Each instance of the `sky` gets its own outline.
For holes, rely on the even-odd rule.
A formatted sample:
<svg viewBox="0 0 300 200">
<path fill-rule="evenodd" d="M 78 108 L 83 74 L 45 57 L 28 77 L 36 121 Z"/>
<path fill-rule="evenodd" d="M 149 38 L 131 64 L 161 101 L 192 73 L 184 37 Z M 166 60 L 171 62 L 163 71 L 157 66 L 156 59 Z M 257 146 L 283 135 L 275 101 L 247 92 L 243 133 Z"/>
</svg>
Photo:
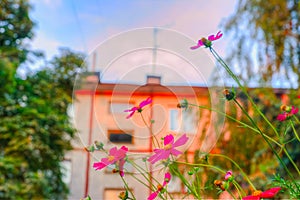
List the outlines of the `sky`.
<svg viewBox="0 0 300 200">
<path fill-rule="evenodd" d="M 180 36 L 184 36 L 195 43 L 204 36 L 215 34 L 219 31 L 221 22 L 232 14 L 235 10 L 236 0 L 184 0 L 118 0 L 113 1 L 99 0 L 30 0 L 32 5 L 31 18 L 37 24 L 34 30 L 35 36 L 32 45 L 33 48 L 42 50 L 46 53 L 47 59 L 58 53 L 58 47 L 67 47 L 73 50 L 83 52 L 88 55 L 91 55 L 101 47 L 113 38 L 121 35 L 126 32 L 138 29 L 153 27 L 157 27 L 174 31 Z M 222 38 L 214 48 L 222 55 L 226 55 L 226 48 L 227 44 L 226 35 Z M 164 31 L 161 31 L 157 36 L 159 38 Z M 144 65 L 139 62 L 134 65 Z M 150 53 L 145 51 L 145 55 Z M 156 55 L 160 55 L 158 51 Z M 190 45 L 190 42 L 185 43 Z"/>
</svg>

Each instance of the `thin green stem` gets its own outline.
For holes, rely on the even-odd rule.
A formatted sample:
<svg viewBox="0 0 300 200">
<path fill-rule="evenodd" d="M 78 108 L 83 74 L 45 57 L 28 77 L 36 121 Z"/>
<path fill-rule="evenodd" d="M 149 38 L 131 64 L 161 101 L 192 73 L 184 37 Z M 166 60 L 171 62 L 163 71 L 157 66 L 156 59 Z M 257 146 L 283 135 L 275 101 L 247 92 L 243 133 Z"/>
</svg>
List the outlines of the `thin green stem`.
<svg viewBox="0 0 300 200">
<path fill-rule="evenodd" d="M 257 125 L 252 118 L 239 102 L 235 99 L 234 100 L 234 101 L 239 107 L 251 122 L 256 129 L 260 131 L 259 132 L 260 134 L 267 143 L 271 149 L 272 151 L 280 162 L 291 179 L 294 180 L 294 178 L 290 171 L 287 167 L 286 165 L 280 157 L 278 153 L 277 152 L 274 148 L 269 141 L 262 132 L 260 128 Z M 293 161 L 291 160 L 290 160 L 291 162 Z"/>
<path fill-rule="evenodd" d="M 234 179 L 233 184 L 235 187 L 239 195 L 240 199 L 242 199 L 242 194 L 241 193 L 242 191 L 243 195 L 246 195 L 242 187 L 241 187 Z"/>
<path fill-rule="evenodd" d="M 276 129 L 272 124 L 261 111 L 257 106 L 255 102 L 253 100 L 249 95 L 245 88 L 241 83 L 234 73 L 233 73 L 229 67 L 225 62 L 211 46 L 210 49 L 210 50 L 212 54 L 216 59 L 225 69 L 229 75 L 233 78 L 247 98 L 251 103 L 255 109 L 259 114 L 267 123 L 273 130 L 278 137 L 279 137 L 278 131 Z"/>
<path fill-rule="evenodd" d="M 141 111 L 140 113 L 141 117 L 143 121 L 143 122 L 149 130 L 150 133 L 152 138 L 154 138 L 151 140 L 156 142 L 156 143 L 155 145 L 153 141 L 153 143 L 155 146 L 156 144 L 159 149 L 160 147 L 160 145 L 157 139 L 154 135 L 152 131 L 152 127 L 151 129 L 150 125 L 148 125 Z"/>
<path fill-rule="evenodd" d="M 257 133 L 260 134 L 259 130 L 258 130 L 255 128 L 235 118 L 229 115 L 228 115 L 225 113 L 215 109 L 210 108 L 205 106 L 201 106 L 194 104 L 189 103 L 188 105 L 197 107 L 201 109 L 206 109 L 217 113 L 223 115 L 228 118 L 238 123 L 247 128 L 248 128 Z M 267 135 L 263 133 L 264 136 L 271 141 L 280 147 L 282 147 L 282 145 L 272 138 Z"/>
<path fill-rule="evenodd" d="M 299 169 L 297 165 L 290 156 L 286 148 L 284 147 L 283 146 L 283 151 L 284 151 L 289 160 L 292 164 L 296 170 L 298 174 L 299 176 L 300 174 L 300 173 Z"/>
<path fill-rule="evenodd" d="M 236 198 L 234 194 L 229 190 L 225 190 L 231 195 L 232 198 L 233 196 L 233 199 L 237 200 L 236 199 Z"/>
<path fill-rule="evenodd" d="M 249 178 L 239 165 L 233 160 L 227 156 L 220 154 L 209 154 L 209 156 L 214 157 L 221 157 L 226 159 L 233 163 L 240 171 L 251 187 L 255 190 L 257 189 L 255 187 Z"/>
<path fill-rule="evenodd" d="M 290 120 L 290 123 L 293 130 L 293 132 L 298 141 L 300 142 L 300 139 L 295 128 L 292 120 Z"/>
<path fill-rule="evenodd" d="M 293 116 L 293 117 L 299 125 L 300 122 L 299 119 L 294 115 Z"/>
<path fill-rule="evenodd" d="M 252 105 L 256 112 L 260 113 L 259 114 L 265 121 L 269 126 L 274 131 L 277 136 L 278 138 L 279 136 L 279 135 L 276 129 L 272 124 L 261 111 L 257 106 L 253 99 L 250 97 L 245 88 L 241 83 L 234 73 L 233 73 L 229 67 L 224 61 L 212 47 L 209 48 L 212 54 L 217 60 L 224 68 L 231 77 L 233 78 Z M 269 146 L 289 176 L 292 180 L 296 187 L 298 187 L 298 186 L 293 176 L 290 171 L 287 167 L 286 165 L 275 150 L 268 139 L 265 136 L 257 125 L 249 115 L 247 112 L 244 112 L 249 119 L 255 127 L 259 130 L 260 134 L 265 141 Z M 287 154 L 289 153 L 287 152 L 286 152 Z M 288 157 L 290 156 L 288 155 L 287 155 Z"/>
<path fill-rule="evenodd" d="M 180 179 L 183 183 L 188 189 L 190 194 L 192 194 L 198 199 L 200 199 L 200 197 L 197 192 L 196 190 L 197 189 L 191 186 L 191 185 L 186 179 L 180 171 L 179 172 L 177 167 L 176 166 L 176 171 L 174 168 L 170 168 L 172 174 L 173 172 L 177 177 L 181 178 Z M 174 163 L 180 164 L 180 162 L 174 161 Z"/>
<path fill-rule="evenodd" d="M 127 191 L 129 191 L 130 195 L 131 194 L 133 199 L 136 200 L 136 199 L 133 193 L 130 189 L 127 183 L 123 177 L 121 175 L 121 178 Z"/>
<path fill-rule="evenodd" d="M 199 163 L 195 164 L 191 163 L 188 163 L 176 161 L 174 163 L 187 165 L 190 166 L 197 166 L 210 168 L 215 170 L 221 173 L 225 174 L 227 173 L 223 170 L 217 167 L 212 165 Z M 240 185 L 236 182 L 235 181 L 236 185 Z M 240 191 L 243 191 L 241 187 L 238 187 L 242 190 Z M 239 191 L 240 197 L 241 195 Z"/>
<path fill-rule="evenodd" d="M 145 174 L 148 174 L 148 172 L 144 169 L 138 165 L 133 161 L 132 160 L 128 160 L 128 162 L 132 165 L 133 165 L 134 168 L 139 171 L 141 175 L 153 186 L 154 186 L 152 182 L 150 180 Z M 156 183 L 159 183 L 159 181 L 153 178 L 154 181 L 156 181 Z"/>
</svg>

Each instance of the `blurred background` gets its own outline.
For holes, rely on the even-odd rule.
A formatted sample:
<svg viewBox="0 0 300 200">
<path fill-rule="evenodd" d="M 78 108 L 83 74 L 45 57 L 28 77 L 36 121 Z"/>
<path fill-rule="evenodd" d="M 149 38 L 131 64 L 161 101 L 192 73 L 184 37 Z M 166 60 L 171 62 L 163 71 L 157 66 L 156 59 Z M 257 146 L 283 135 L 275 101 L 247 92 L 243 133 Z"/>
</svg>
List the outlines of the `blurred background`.
<svg viewBox="0 0 300 200">
<path fill-rule="evenodd" d="M 74 115 L 74 97 L 80 100 L 78 104 L 87 107 L 81 111 L 89 117 L 92 109 L 100 109 L 124 108 L 124 101 L 126 106 L 132 106 L 139 102 L 139 98 L 149 95 L 141 86 L 140 82 L 134 83 L 140 88 L 133 99 L 112 102 L 111 97 L 94 96 L 103 92 L 111 95 L 115 88 L 109 83 L 101 82 L 101 68 L 91 68 L 93 56 L 99 46 L 120 33 L 137 28 L 154 27 L 177 31 L 196 44 L 200 38 L 222 31 L 225 35 L 212 46 L 225 58 L 234 72 L 246 86 L 263 112 L 284 135 L 287 149 L 291 151 L 292 159 L 299 165 L 300 147 L 291 138 L 291 132 L 284 123 L 279 123 L 276 119 L 282 104 L 299 106 L 299 100 L 300 34 L 300 5 L 298 0 L 278 0 L 260 1 L 256 0 L 212 1 L 197 0 L 179 1 L 109 1 L 94 0 L 88 1 L 64 0 L 1 0 L 0 5 L 0 83 L 0 199 L 80 199 L 89 194 L 96 199 L 110 199 L 112 194 L 120 192 L 120 187 L 97 187 L 97 173 L 93 172 L 92 165 L 94 161 L 86 151 L 78 135 L 85 136 L 89 146 L 98 135 L 93 135 L 99 129 L 91 127 L 91 121 L 96 120 L 99 113 L 92 118 L 87 117 L 85 121 L 78 118 L 79 106 Z M 260 137 L 250 130 L 238 126 L 232 121 L 226 120 L 216 144 L 209 152 L 213 154 L 222 153 L 236 161 L 255 183 L 258 188 L 267 189 L 275 174 L 285 177 L 279 164 Z M 162 104 L 167 111 L 163 130 L 178 132 L 193 130 L 190 125 L 182 129 L 173 128 L 186 113 L 176 110 L 176 105 L 187 93 L 181 94 L 178 86 L 174 91 L 178 91 L 174 97 L 169 96 L 158 100 L 167 102 Z M 192 162 L 209 162 L 222 168 L 235 171 L 237 181 L 244 184 L 245 191 L 250 189 L 234 164 L 216 156 L 205 160 L 199 149 L 192 148 L 185 158 Z M 196 143 L 203 143 L 203 134 L 212 133 L 205 128 L 210 118 L 211 112 L 191 111 L 191 118 L 186 123 L 194 122 L 200 129 L 195 131 Z M 215 172 L 204 168 L 201 172 L 202 181 L 198 188 L 207 196 L 216 198 L 216 190 L 212 181 L 221 177 Z M 104 123 L 105 142 L 121 144 L 131 142 L 130 137 L 120 137 L 126 140 L 120 142 L 117 135 L 130 135 L 130 133 L 118 130 L 98 119 L 98 124 Z M 191 92 L 199 104 L 210 105 L 209 86 L 202 82 L 194 82 Z M 163 87 L 164 76 L 148 76 L 143 74 L 146 86 L 161 93 L 150 93 L 159 97 L 171 92 Z M 208 74 L 216 85 L 225 80 L 227 88 L 236 86 L 228 76 L 216 65 L 219 76 L 213 70 Z M 75 79 L 77 73 L 94 76 L 85 83 L 83 88 L 75 88 L 78 92 L 73 96 Z M 242 116 L 240 110 L 228 102 L 225 109 L 239 120 L 247 122 L 246 118 Z M 152 47 L 148 54 L 152 59 L 155 52 L 155 37 L 160 37 L 158 33 L 151 35 Z M 251 107 L 237 89 L 237 95 L 242 104 L 251 112 Z M 272 137 L 277 137 L 269 130 L 264 130 L 265 124 L 261 123 L 260 118 L 254 118 L 265 133 Z M 184 190 L 180 184 L 174 190 L 174 195 Z M 285 162 L 290 167 L 289 161 L 282 155 Z M 92 81 L 93 91 L 87 82 Z M 104 59 L 100 53 L 96 59 Z M 139 130 L 130 130 L 137 134 Z"/>
</svg>

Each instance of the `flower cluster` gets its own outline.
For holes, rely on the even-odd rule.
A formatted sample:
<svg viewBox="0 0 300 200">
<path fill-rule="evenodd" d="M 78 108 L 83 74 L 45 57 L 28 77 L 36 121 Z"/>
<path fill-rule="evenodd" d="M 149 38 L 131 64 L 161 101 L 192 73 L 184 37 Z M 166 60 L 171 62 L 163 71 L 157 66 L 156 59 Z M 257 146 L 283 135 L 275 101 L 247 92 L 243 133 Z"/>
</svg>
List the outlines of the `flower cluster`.
<svg viewBox="0 0 300 200">
<path fill-rule="evenodd" d="M 205 159 L 199 159 L 193 163 L 188 163 L 188 157 L 185 162 L 176 161 L 176 157 L 184 153 L 179 148 L 186 144 L 189 139 L 186 133 L 179 135 L 177 139 L 171 134 L 164 134 L 162 145 L 154 135 L 150 127 L 144 119 L 142 113 L 145 106 L 152 104 L 152 99 L 149 97 L 136 106 L 124 111 L 130 113 L 125 117 L 129 120 L 136 112 L 140 113 L 144 123 L 148 126 L 150 133 L 157 145 L 154 149 L 151 155 L 146 156 L 142 159 L 147 169 L 148 166 L 163 164 L 164 177 L 163 182 L 156 180 L 151 171 L 148 175 L 141 174 L 149 184 L 145 184 L 142 180 L 137 180 L 150 189 L 148 200 L 153 200 L 159 197 L 163 199 L 168 199 L 167 187 L 172 177 L 181 179 L 187 198 L 190 194 L 200 200 L 201 197 L 199 191 L 201 187 L 200 173 L 204 171 L 202 168 L 209 168 L 226 175 L 220 180 L 209 181 L 212 186 L 214 184 L 219 192 L 227 191 L 235 200 L 238 194 L 239 199 L 247 200 L 251 199 L 255 200 L 259 200 L 263 198 L 272 198 L 282 190 L 289 189 L 290 194 L 295 190 L 293 197 L 300 198 L 299 192 L 297 191 L 300 187 L 297 181 L 285 182 L 277 187 L 274 187 L 265 191 L 256 190 L 254 185 L 251 180 L 236 162 L 228 156 L 217 153 L 211 153 L 207 154 L 202 152 L 198 155 L 206 154 Z M 278 142 L 260 128 L 261 124 L 255 122 L 243 105 L 239 103 L 238 98 L 234 89 L 230 90 L 226 89 L 222 92 L 227 101 L 231 101 L 238 106 L 248 119 L 247 122 L 234 120 L 244 127 L 249 128 L 260 136 L 264 140 L 286 171 L 293 178 L 278 152 L 274 146 L 278 145 L 287 158 L 290 164 L 294 166 L 296 172 L 300 173 L 296 163 L 290 156 L 285 146 L 288 143 Z M 123 200 L 130 199 L 135 199 L 133 194 L 124 178 L 126 171 L 124 173 L 124 163 L 131 162 L 129 150 L 126 146 L 121 146 L 120 148 L 112 147 L 104 158 L 99 162 L 95 162 L 93 166 L 95 170 L 100 170 L 110 165 L 116 165 L 114 171 L 119 173 L 124 183 L 125 191 L 119 194 L 119 198 Z M 252 103 L 251 108 L 259 114 L 262 119 L 264 119 L 274 132 L 277 137 L 281 139 L 277 129 L 270 123 L 265 115 L 261 112 L 238 79 L 222 59 L 214 50 L 212 46 L 212 42 L 221 38 L 224 35 L 219 31 L 218 33 L 198 40 L 198 44 L 189 48 L 193 50 L 203 46 L 209 49 L 217 60 L 235 80 L 243 92 L 245 97 Z M 249 183 L 244 186 L 237 182 L 242 180 L 234 176 L 232 171 L 225 171 L 216 166 L 209 163 L 209 156 L 213 156 L 220 157 L 234 164 L 234 169 L 239 169 L 244 179 Z M 298 113 L 299 109 L 294 106 L 289 106 L 283 105 L 280 110 L 284 111 L 277 116 L 277 120 L 282 121 L 290 119 Z M 185 98 L 176 106 L 186 110 L 192 105 Z M 96 142 L 94 146 L 85 149 L 92 152 L 96 149 L 105 150 L 102 143 Z M 296 139 L 300 140 L 293 123 L 299 119 L 289 121 L 295 136 L 290 142 Z M 233 119 L 225 112 L 209 109 L 209 110 Z M 142 173 L 148 173 L 141 167 L 136 168 Z M 250 189 L 255 192 L 248 196 L 246 192 Z M 159 183 L 156 187 L 153 182 Z M 205 106 L 199 106 L 202 110 Z M 155 122 L 151 118 L 151 124 Z M 235 192 L 231 192 L 234 188 Z"/>
<path fill-rule="evenodd" d="M 232 171 L 227 171 L 224 178 L 224 181 L 219 180 L 215 180 L 214 183 L 217 187 L 223 191 L 228 190 L 229 186 L 229 185 L 234 179 L 233 174 L 232 176 Z"/>
<path fill-rule="evenodd" d="M 294 107 L 295 106 L 290 106 L 282 105 L 281 108 L 282 111 L 285 111 L 277 116 L 277 120 L 282 121 L 284 121 L 291 118 L 294 115 L 298 113 L 299 109 Z"/>
</svg>

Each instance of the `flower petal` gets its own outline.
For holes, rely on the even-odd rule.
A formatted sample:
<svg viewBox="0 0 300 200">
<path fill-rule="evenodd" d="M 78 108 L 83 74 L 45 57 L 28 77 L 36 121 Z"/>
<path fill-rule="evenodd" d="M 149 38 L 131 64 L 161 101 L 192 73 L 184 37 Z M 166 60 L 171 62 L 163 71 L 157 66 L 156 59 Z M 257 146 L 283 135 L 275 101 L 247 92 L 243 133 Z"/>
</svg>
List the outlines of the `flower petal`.
<svg viewBox="0 0 300 200">
<path fill-rule="evenodd" d="M 173 144 L 174 140 L 174 136 L 171 134 L 170 134 L 164 137 L 164 145 Z"/>
<path fill-rule="evenodd" d="M 198 44 L 195 46 L 190 47 L 190 49 L 194 50 L 204 45 L 202 41 L 203 40 L 198 40 Z"/>
<path fill-rule="evenodd" d="M 183 135 L 178 139 L 177 140 L 173 145 L 173 147 L 176 147 L 184 145 L 188 140 L 188 136 L 187 138 L 186 134 Z"/>
<path fill-rule="evenodd" d="M 166 159 L 168 158 L 170 154 L 170 150 L 167 151 L 163 149 L 156 149 L 155 154 L 151 156 L 148 160 L 150 163 L 155 164 L 157 161 Z"/>
<path fill-rule="evenodd" d="M 281 187 L 276 187 L 272 188 L 261 193 L 260 197 L 263 198 L 273 198 L 281 189 Z"/>
<path fill-rule="evenodd" d="M 259 196 L 255 196 L 249 195 L 251 196 L 247 196 L 243 198 L 241 199 L 243 200 L 260 200 L 260 197 Z"/>
<path fill-rule="evenodd" d="M 208 38 L 208 40 L 213 41 L 218 39 L 222 37 L 223 34 L 222 34 L 220 30 L 216 35 L 210 35 Z"/>
<path fill-rule="evenodd" d="M 279 114 L 276 119 L 280 121 L 285 121 L 287 117 L 287 114 L 285 113 L 281 113 L 283 114 Z"/>
<path fill-rule="evenodd" d="M 149 197 L 148 196 L 148 200 L 154 200 L 157 196 L 159 192 L 160 191 L 156 191 L 156 192 L 151 193 Z"/>
<path fill-rule="evenodd" d="M 293 107 L 295 106 L 292 106 L 291 113 L 293 114 L 297 114 L 299 110 L 300 109 Z"/>
<path fill-rule="evenodd" d="M 109 154 L 109 155 L 114 156 L 116 156 L 118 153 L 117 147 L 114 147 L 110 149 Z"/>
<path fill-rule="evenodd" d="M 143 101 L 139 104 L 139 108 L 142 108 L 147 105 L 152 103 L 152 99 L 149 97 L 147 99 Z"/>
<path fill-rule="evenodd" d="M 171 175 L 168 171 L 165 175 L 163 185 L 163 187 L 170 182 L 171 178 Z"/>
<path fill-rule="evenodd" d="M 121 159 L 119 162 L 119 172 L 121 177 L 124 177 L 124 173 L 123 168 L 124 170 L 125 159 Z"/>
<path fill-rule="evenodd" d="M 107 165 L 101 162 L 97 162 L 93 164 L 93 168 L 95 168 L 95 170 L 100 170 L 106 167 Z"/>
<path fill-rule="evenodd" d="M 171 148 L 171 154 L 175 156 L 177 156 L 181 154 L 182 154 L 182 152 L 173 148 L 172 150 Z"/>
</svg>

